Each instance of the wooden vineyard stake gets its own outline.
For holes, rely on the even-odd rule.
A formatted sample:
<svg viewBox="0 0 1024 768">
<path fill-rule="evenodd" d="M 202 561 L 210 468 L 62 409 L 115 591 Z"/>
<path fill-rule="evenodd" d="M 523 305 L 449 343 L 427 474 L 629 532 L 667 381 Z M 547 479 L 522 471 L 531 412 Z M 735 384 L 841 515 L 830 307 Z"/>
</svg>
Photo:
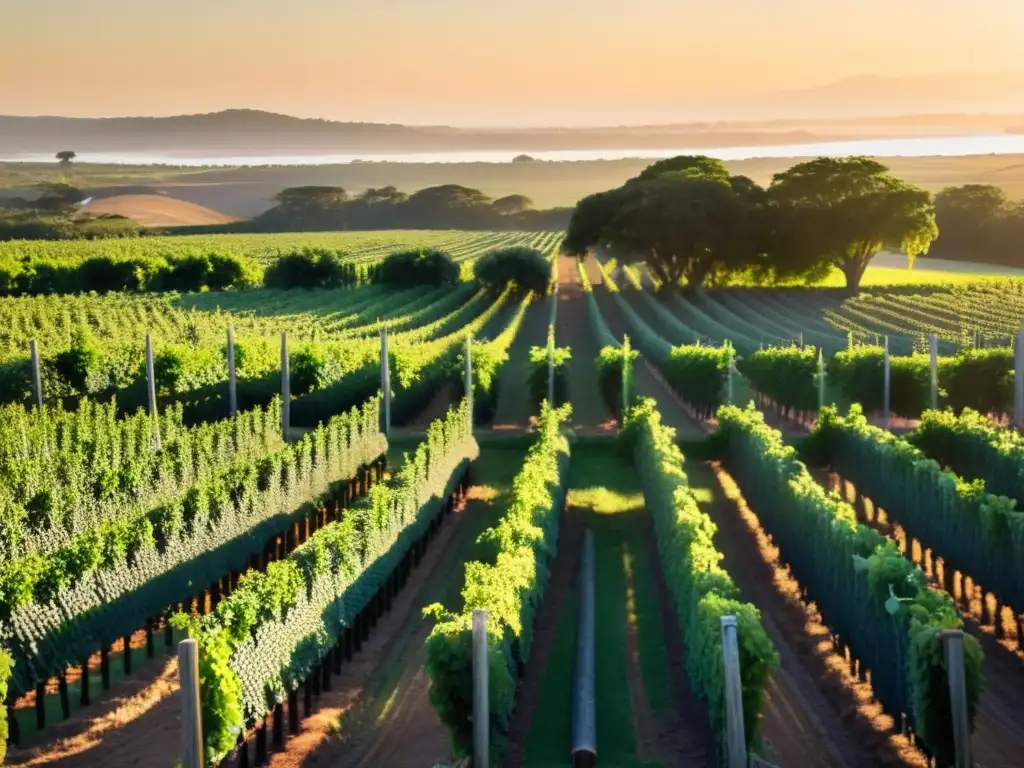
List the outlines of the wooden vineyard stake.
<svg viewBox="0 0 1024 768">
<path fill-rule="evenodd" d="M 1024 427 L 1024 322 L 1021 327 L 1014 345 L 1015 370 L 1014 383 L 1014 411 L 1013 418 L 1015 426 L 1019 429 Z"/>
<path fill-rule="evenodd" d="M 181 725 L 182 729 L 181 758 L 182 768 L 202 768 L 204 757 L 203 737 L 200 698 L 200 686 L 198 644 L 195 639 L 187 639 L 178 644 L 178 654 L 181 697 Z"/>
<path fill-rule="evenodd" d="M 70 706 L 70 702 L 68 686 L 66 672 L 62 672 L 59 676 L 58 681 L 58 689 L 61 709 L 63 718 L 66 719 L 71 715 Z"/>
<path fill-rule="evenodd" d="M 884 361 L 883 374 L 884 378 L 883 389 L 883 409 L 884 427 L 887 431 L 890 427 L 891 383 L 891 362 L 889 344 L 889 338 L 886 334 L 884 344 Z"/>
<path fill-rule="evenodd" d="M 472 619 L 472 664 L 473 688 L 473 768 L 486 768 L 490 765 L 489 742 L 490 715 L 489 704 L 489 682 L 487 626 L 487 610 L 474 609 Z"/>
<path fill-rule="evenodd" d="M 738 650 L 737 621 L 735 615 L 721 616 L 721 632 L 723 649 L 725 684 L 727 765 L 731 768 L 744 768 L 747 764 L 747 757 L 743 713 L 742 691 Z"/>
<path fill-rule="evenodd" d="M 382 326 L 380 334 L 381 338 L 381 386 L 383 398 L 383 418 L 384 434 L 386 438 L 391 438 L 391 396 L 390 365 L 387 328 Z"/>
<path fill-rule="evenodd" d="M 229 323 L 227 330 L 227 354 L 228 374 L 229 396 L 229 414 L 231 418 L 236 417 L 238 411 L 235 351 L 233 328 Z"/>
<path fill-rule="evenodd" d="M 32 375 L 33 395 L 35 403 L 38 408 L 42 408 L 43 403 L 42 384 L 41 378 L 40 359 L 37 341 L 33 339 L 30 343 L 30 351 Z"/>
<path fill-rule="evenodd" d="M 110 676 L 109 653 L 109 646 L 105 645 L 100 649 L 101 659 L 101 686 L 103 691 L 108 691 L 110 688 Z"/>
<path fill-rule="evenodd" d="M 937 369 L 938 343 L 937 334 L 933 333 L 929 335 L 930 380 L 930 403 L 932 411 L 938 409 L 938 380 Z"/>
<path fill-rule="evenodd" d="M 964 663 L 964 635 L 962 629 L 951 629 L 940 632 L 946 664 L 951 705 L 952 724 L 955 748 L 955 768 L 970 768 L 972 764 L 970 734 L 967 712 L 966 685 Z"/>
<path fill-rule="evenodd" d="M 473 435 L 473 419 L 474 401 L 473 388 L 472 365 L 472 337 L 467 335 L 465 346 L 465 391 L 468 402 L 469 416 L 469 434 Z"/>
<path fill-rule="evenodd" d="M 153 420 L 153 425 L 154 435 L 153 434 L 154 445 L 158 451 L 161 447 L 161 439 L 159 419 L 157 407 L 155 373 L 154 360 L 151 336 L 148 333 L 145 338 L 145 344 L 146 364 L 148 391 L 149 413 Z"/>
<path fill-rule="evenodd" d="M 289 436 L 290 426 L 290 383 L 289 362 L 287 344 L 287 332 L 282 330 L 281 337 L 281 384 L 282 390 L 281 413 L 281 425 L 284 438 L 287 442 Z"/>
</svg>

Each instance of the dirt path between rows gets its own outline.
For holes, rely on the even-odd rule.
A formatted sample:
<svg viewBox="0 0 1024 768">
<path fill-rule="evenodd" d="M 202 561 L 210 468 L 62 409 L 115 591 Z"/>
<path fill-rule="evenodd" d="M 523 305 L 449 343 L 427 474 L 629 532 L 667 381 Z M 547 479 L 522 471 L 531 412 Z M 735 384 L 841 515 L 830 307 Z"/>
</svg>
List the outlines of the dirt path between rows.
<svg viewBox="0 0 1024 768">
<path fill-rule="evenodd" d="M 134 676 L 124 679 L 108 698 L 96 702 L 67 720 L 47 728 L 45 735 L 47 742 L 30 749 L 9 748 L 6 765 L 29 766 L 57 765 L 70 768 L 93 768 L 98 765 L 107 768 L 126 768 L 143 764 L 160 768 L 174 766 L 180 751 L 180 704 L 177 659 L 172 657 L 163 663 L 154 662 Z"/>
<path fill-rule="evenodd" d="M 656 716 L 652 714 L 656 749 L 650 756 L 660 764 L 674 768 L 692 768 L 715 765 L 716 746 L 706 706 L 694 694 L 686 672 L 686 651 L 680 627 L 661 565 L 651 514 L 645 508 L 638 517 L 643 530 L 644 561 L 638 566 L 651 568 L 664 637 L 675 708 Z M 631 682 L 634 677 L 643 682 L 638 662 L 630 672 Z M 642 759 L 647 759 L 641 745 L 641 731 L 637 731 L 638 753 Z M 630 636 L 632 643 L 636 642 L 635 625 L 631 624 Z M 629 574 L 629 587 L 632 588 L 632 576 Z"/>
<path fill-rule="evenodd" d="M 977 711 L 972 750 L 977 763 L 988 768 L 1011 768 L 1022 764 L 1024 752 L 1024 665 L 1018 651 L 1007 642 L 1001 642 L 995 637 L 994 628 L 982 626 L 984 596 L 975 584 L 967 594 L 952 594 L 964 621 L 964 629 L 978 639 L 984 655 L 982 665 L 983 688 Z M 896 522 L 890 521 L 887 512 L 859 493 L 855 484 L 826 468 L 818 468 L 811 471 L 813 478 L 826 489 L 835 490 L 854 507 L 859 521 L 899 543 L 901 550 L 922 568 L 936 589 L 942 589 L 941 554 L 928 552 Z M 954 577 L 954 585 L 962 583 Z"/>
<path fill-rule="evenodd" d="M 509 358 L 503 365 L 499 380 L 500 386 L 493 422 L 493 430 L 507 430 L 513 428 L 528 428 L 536 410 L 531 403 L 528 383 L 530 370 L 529 351 L 532 346 L 543 346 L 546 342 L 548 322 L 550 317 L 550 298 L 542 298 L 531 303 L 509 350 Z"/>
<path fill-rule="evenodd" d="M 586 297 L 582 287 L 575 257 L 559 256 L 559 301 L 556 328 L 556 341 L 561 346 L 571 346 L 572 354 L 568 366 L 570 396 L 573 408 L 572 422 L 574 428 L 609 432 L 615 430 L 616 422 L 607 409 L 599 387 L 595 360 L 600 350 L 589 321 Z"/>
<path fill-rule="evenodd" d="M 560 517 L 557 554 L 552 564 L 548 585 L 536 615 L 530 656 L 525 665 L 515 698 L 516 703 L 510 720 L 508 742 L 501 763 L 502 768 L 520 768 L 525 766 L 527 742 L 535 714 L 541 702 L 540 695 L 551 649 L 556 633 L 564 600 L 577 576 L 582 545 L 583 529 L 578 513 L 567 508 Z"/>
<path fill-rule="evenodd" d="M 872 699 L 869 686 L 858 682 L 850 675 L 847 661 L 832 651 L 830 632 L 814 610 L 799 600 L 799 587 L 779 560 L 779 554 L 752 511 L 747 506 L 734 482 L 720 465 L 686 465 L 693 483 L 709 488 L 711 499 L 699 503 L 719 527 L 714 541 L 724 556 L 723 564 L 741 590 L 742 596 L 761 610 L 762 622 L 780 657 L 780 665 L 771 679 L 766 710 L 760 730 L 770 750 L 769 759 L 785 768 L 793 766 L 863 768 L 870 766 L 926 766 L 923 756 L 902 737 L 891 735 L 891 720 Z"/>
<path fill-rule="evenodd" d="M 400 768 L 418 768 L 452 760 L 448 734 L 427 696 L 429 682 L 423 669 L 424 643 L 432 625 L 420 613 L 436 592 L 439 582 L 454 575 L 461 578 L 461 569 L 453 569 L 446 555 L 463 534 L 468 520 L 481 512 L 477 486 L 471 486 L 466 502 L 457 506 L 442 526 L 406 587 L 396 596 L 390 612 L 383 616 L 363 648 L 333 681 L 332 691 L 320 693 L 317 713 L 302 722 L 300 734 L 288 740 L 285 751 L 273 754 L 267 764 L 272 768 L 303 768 L 384 765 Z"/>
<path fill-rule="evenodd" d="M 656 399 L 663 423 L 676 429 L 678 437 L 684 439 L 700 438 L 707 433 L 707 427 L 696 419 L 669 386 L 662 376 L 650 362 L 641 356 L 634 366 L 634 383 L 638 395 Z M 628 334 L 629 330 L 620 308 L 616 305 L 614 297 L 605 290 L 595 290 L 595 295 L 601 312 L 612 334 L 619 338 Z"/>
</svg>

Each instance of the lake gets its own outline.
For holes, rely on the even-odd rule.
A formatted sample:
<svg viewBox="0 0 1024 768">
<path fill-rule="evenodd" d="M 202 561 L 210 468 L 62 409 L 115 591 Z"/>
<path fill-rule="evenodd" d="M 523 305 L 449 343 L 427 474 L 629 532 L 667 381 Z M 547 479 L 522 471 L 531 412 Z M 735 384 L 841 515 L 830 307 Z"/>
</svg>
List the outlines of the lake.
<svg viewBox="0 0 1024 768">
<path fill-rule="evenodd" d="M 987 135 L 877 139 L 764 146 L 739 146 L 716 148 L 681 147 L 666 149 L 596 149 L 537 151 L 514 149 L 505 150 L 391 153 L 358 153 L 246 156 L 217 156 L 191 157 L 183 155 L 150 153 L 79 153 L 77 162 L 176 165 L 180 166 L 241 165 L 312 165 L 345 164 L 355 161 L 400 163 L 504 163 L 523 153 L 544 161 L 586 161 L 634 158 L 660 158 L 683 154 L 702 154 L 726 160 L 737 160 L 764 157 L 786 157 L 871 155 L 885 157 L 957 156 L 999 154 L 1024 154 L 1024 134 Z M 4 161 L 52 162 L 53 155 L 34 153 L 0 158 Z"/>
</svg>

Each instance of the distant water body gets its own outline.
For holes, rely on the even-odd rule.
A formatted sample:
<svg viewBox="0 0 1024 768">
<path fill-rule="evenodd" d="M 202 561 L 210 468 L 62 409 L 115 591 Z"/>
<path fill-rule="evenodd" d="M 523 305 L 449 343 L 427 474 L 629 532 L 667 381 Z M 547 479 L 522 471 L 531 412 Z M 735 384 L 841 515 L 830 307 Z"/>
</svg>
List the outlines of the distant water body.
<svg viewBox="0 0 1024 768">
<path fill-rule="evenodd" d="M 506 150 L 392 153 L 354 153 L 293 155 L 195 156 L 148 153 L 79 153 L 78 162 L 197 166 L 320 165 L 359 162 L 418 163 L 508 163 L 518 154 L 527 154 L 535 159 L 549 161 L 586 161 L 668 157 L 681 154 L 702 154 L 726 160 L 797 157 L 829 155 L 834 156 L 869 155 L 888 157 L 958 156 L 1001 154 L 1024 154 L 1024 134 L 987 135 L 880 139 L 761 146 L 740 146 L 716 148 L 681 147 L 668 149 L 591 149 L 546 151 Z M 35 153 L 0 158 L 5 161 L 52 162 L 52 155 Z"/>
</svg>

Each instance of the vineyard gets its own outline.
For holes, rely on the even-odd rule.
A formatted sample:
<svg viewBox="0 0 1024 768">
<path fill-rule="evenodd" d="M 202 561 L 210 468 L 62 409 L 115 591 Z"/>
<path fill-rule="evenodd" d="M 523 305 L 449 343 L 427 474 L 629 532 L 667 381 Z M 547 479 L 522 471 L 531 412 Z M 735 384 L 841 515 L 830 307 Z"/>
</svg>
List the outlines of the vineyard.
<svg viewBox="0 0 1024 768">
<path fill-rule="evenodd" d="M 1024 514 L 1018 510 L 1024 467 L 1014 348 L 1024 315 L 1024 283 L 1010 280 L 871 287 L 852 298 L 827 288 L 717 287 L 699 293 L 656 289 L 644 266 L 560 255 L 561 233 L 380 232 L 189 237 L 0 245 L 0 267 L 11 279 L 0 306 L 0 762 L 6 765 L 453 766 L 473 754 L 492 765 L 737 766 L 960 766 L 1016 766 L 1024 745 Z M 44 263 L 87 279 L 96 261 L 162 265 L 162 278 L 112 291 L 42 290 L 36 277 Z M 163 281 L 184 261 L 217 257 L 250 263 L 261 278 L 226 289 L 172 290 Z M 331 254 L 344 280 L 309 288 L 276 284 L 293 254 Z M 456 264 L 436 283 L 383 279 L 386 261 L 399 251 L 411 271 L 428 258 Z"/>
</svg>

